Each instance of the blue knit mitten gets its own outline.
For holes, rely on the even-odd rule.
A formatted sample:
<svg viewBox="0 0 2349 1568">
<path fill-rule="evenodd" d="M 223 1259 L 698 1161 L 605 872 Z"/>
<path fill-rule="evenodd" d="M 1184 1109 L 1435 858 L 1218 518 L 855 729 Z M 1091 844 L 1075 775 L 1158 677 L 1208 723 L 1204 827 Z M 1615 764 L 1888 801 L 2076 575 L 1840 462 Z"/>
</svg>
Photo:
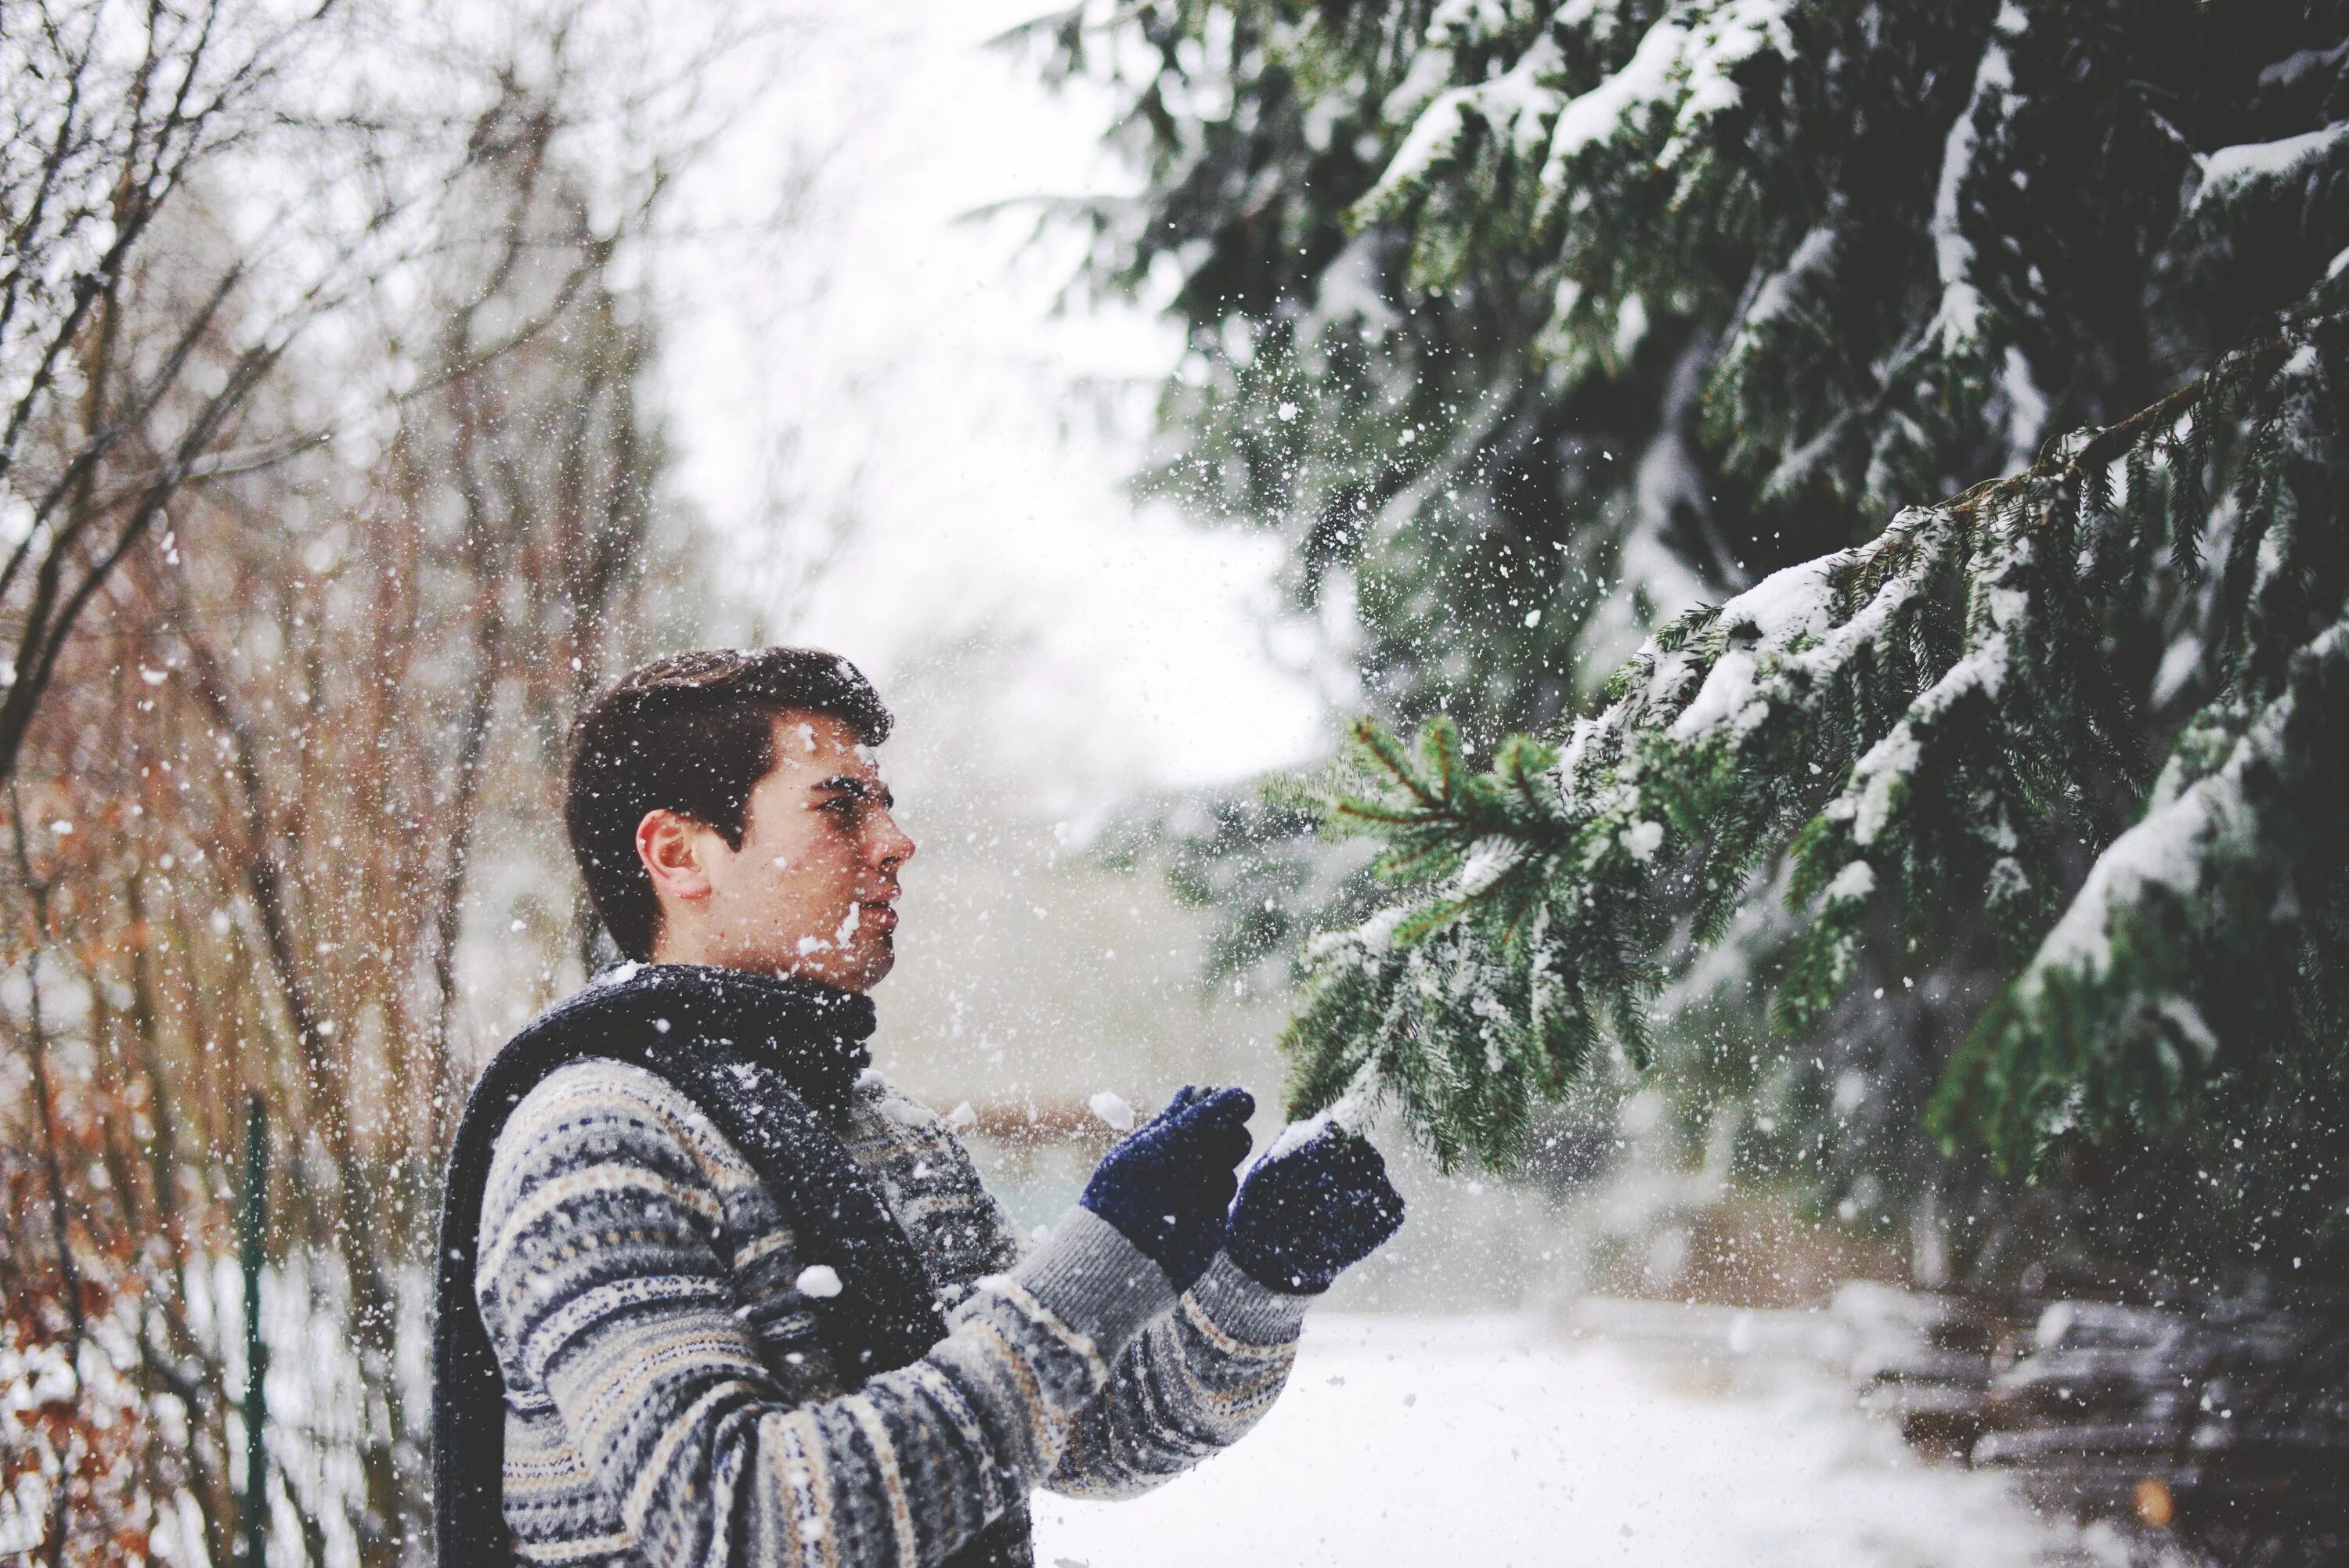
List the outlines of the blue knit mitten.
<svg viewBox="0 0 2349 1568">
<path fill-rule="evenodd" d="M 1252 1141 L 1244 1125 L 1255 1108 L 1251 1095 L 1237 1087 L 1205 1091 L 1186 1085 L 1164 1109 L 1112 1149 L 1097 1168 L 1079 1202 L 1160 1265 L 1178 1293 L 1195 1283 L 1223 1243 L 1226 1212 L 1237 1188 L 1236 1168 Z"/>
<path fill-rule="evenodd" d="M 1250 1277 L 1273 1289 L 1294 1295 L 1324 1292 L 1340 1271 L 1365 1257 L 1396 1232 L 1404 1215 L 1404 1202 L 1387 1179 L 1382 1159 L 1365 1138 L 1327 1124 L 1320 1130 L 1284 1147 L 1278 1143 L 1248 1172 L 1231 1213 L 1226 1244 L 1234 1262 Z"/>
</svg>

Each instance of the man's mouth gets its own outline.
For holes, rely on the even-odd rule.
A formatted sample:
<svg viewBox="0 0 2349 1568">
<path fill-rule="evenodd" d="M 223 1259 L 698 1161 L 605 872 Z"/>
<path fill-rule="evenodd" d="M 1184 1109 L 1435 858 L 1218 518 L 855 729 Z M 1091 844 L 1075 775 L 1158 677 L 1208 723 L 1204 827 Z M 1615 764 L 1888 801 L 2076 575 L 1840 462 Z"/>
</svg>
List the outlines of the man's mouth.
<svg viewBox="0 0 2349 1568">
<path fill-rule="evenodd" d="M 898 913 L 891 902 L 879 900 L 860 901 L 859 906 L 862 923 L 884 933 L 894 931 L 898 922 Z"/>
</svg>

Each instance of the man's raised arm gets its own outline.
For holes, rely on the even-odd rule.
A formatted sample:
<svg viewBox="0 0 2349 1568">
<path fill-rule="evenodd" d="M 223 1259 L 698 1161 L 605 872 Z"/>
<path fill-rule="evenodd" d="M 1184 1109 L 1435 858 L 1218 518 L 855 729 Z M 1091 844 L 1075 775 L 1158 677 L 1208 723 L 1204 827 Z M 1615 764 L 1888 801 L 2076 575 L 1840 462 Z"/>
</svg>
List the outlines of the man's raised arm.
<svg viewBox="0 0 2349 1568">
<path fill-rule="evenodd" d="M 1246 1142 L 1247 1097 L 1226 1094 L 1172 1108 L 1108 1155 L 1080 1208 L 1013 1274 L 987 1281 L 955 1312 L 949 1334 L 919 1360 L 833 1398 L 793 1402 L 761 1357 L 717 1244 L 720 1202 L 682 1129 L 646 1105 L 525 1119 L 526 1103 L 500 1141 L 483 1212 L 477 1295 L 509 1387 L 550 1403 L 623 1532 L 610 1541 L 569 1540 L 571 1549 L 636 1550 L 649 1563 L 918 1565 L 940 1563 L 1050 1470 L 1071 1429 L 1142 1326 L 1174 1304 L 1174 1285 L 1216 1243 Z M 530 1454 L 508 1452 L 508 1519 L 533 1507 Z M 578 1496 L 562 1476 L 543 1477 L 549 1500 Z"/>
</svg>

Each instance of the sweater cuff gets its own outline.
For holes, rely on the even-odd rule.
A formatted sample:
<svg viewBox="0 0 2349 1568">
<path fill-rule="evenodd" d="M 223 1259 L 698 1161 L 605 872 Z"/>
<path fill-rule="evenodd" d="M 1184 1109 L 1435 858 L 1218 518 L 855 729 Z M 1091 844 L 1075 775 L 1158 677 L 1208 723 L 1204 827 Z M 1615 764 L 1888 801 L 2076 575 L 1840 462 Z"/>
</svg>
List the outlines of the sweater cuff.
<svg viewBox="0 0 2349 1568">
<path fill-rule="evenodd" d="M 1072 1207 L 1055 1226 L 1050 1243 L 1015 1269 L 1012 1277 L 1068 1328 L 1091 1339 L 1104 1363 L 1112 1363 L 1145 1324 L 1172 1309 L 1177 1297 L 1161 1265 L 1135 1248 L 1116 1228 L 1082 1207 Z"/>
<path fill-rule="evenodd" d="M 1238 1340 L 1265 1346 L 1294 1341 L 1300 1336 L 1303 1317 L 1314 1295 L 1277 1291 L 1250 1277 L 1226 1253 L 1218 1253 L 1189 1293 L 1195 1305 L 1216 1326 Z"/>
</svg>

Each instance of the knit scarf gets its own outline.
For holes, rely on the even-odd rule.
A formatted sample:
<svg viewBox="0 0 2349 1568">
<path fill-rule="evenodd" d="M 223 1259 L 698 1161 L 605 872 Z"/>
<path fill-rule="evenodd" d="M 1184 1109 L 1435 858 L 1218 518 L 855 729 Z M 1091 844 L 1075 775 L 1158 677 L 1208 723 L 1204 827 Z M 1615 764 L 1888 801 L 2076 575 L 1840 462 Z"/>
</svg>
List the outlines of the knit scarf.
<svg viewBox="0 0 2349 1568">
<path fill-rule="evenodd" d="M 931 1281 L 911 1241 L 864 1179 L 836 1130 L 851 1103 L 875 1019 L 871 998 L 806 980 L 698 965 L 636 965 L 547 1009 L 500 1049 L 471 1090 L 450 1158 L 438 1252 L 433 1417 L 435 1505 L 439 1568 L 482 1568 L 512 1561 L 502 1515 L 504 1416 L 503 1383 L 477 1305 L 475 1281 L 481 1210 L 494 1146 L 513 1108 L 553 1071 L 585 1057 L 614 1058 L 651 1071 L 687 1096 L 759 1173 L 807 1263 L 831 1265 L 842 1283 L 837 1295 L 812 1300 L 818 1330 L 836 1367 L 855 1381 L 912 1364 L 947 1333 Z M 947 1560 L 947 1568 L 1002 1568 L 1032 1562 L 1025 1508 L 1016 1507 Z"/>
</svg>

